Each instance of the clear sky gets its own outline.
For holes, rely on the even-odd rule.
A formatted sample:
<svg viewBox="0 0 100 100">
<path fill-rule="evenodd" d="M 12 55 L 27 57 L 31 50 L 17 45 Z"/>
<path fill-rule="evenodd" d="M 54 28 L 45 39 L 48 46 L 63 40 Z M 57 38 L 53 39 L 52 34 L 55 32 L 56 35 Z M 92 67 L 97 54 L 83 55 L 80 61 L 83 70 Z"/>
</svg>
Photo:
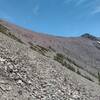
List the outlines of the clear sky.
<svg viewBox="0 0 100 100">
<path fill-rule="evenodd" d="M 78 36 L 84 33 L 88 32 L 96 36 L 100 36 L 100 0 L 0 0 L 0 17 L 16 24 L 32 30 L 37 32 L 41 32 L 55 35 L 64 36 Z"/>
</svg>

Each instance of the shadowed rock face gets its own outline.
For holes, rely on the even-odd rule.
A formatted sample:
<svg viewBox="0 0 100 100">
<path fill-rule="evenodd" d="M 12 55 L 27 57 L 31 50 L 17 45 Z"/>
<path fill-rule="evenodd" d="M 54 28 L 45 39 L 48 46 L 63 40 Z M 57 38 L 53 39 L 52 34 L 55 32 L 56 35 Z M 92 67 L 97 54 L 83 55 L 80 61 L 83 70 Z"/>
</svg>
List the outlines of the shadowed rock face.
<svg viewBox="0 0 100 100">
<path fill-rule="evenodd" d="M 99 39 L 97 38 L 96 37 L 91 35 L 88 33 L 81 35 L 81 37 L 87 38 L 95 41 Z"/>
<path fill-rule="evenodd" d="M 99 64 L 100 66 L 100 48 L 99 50 L 100 45 L 99 41 L 85 37 L 68 38 L 60 37 L 56 37 L 43 34 L 37 33 L 30 31 L 9 23 L 5 21 L 0 20 L 0 25 L 2 26 L 0 29 L 0 100 L 7 100 L 5 99 L 12 100 L 100 100 L 100 87 L 98 84 L 98 72 L 100 69 Z"/>
</svg>

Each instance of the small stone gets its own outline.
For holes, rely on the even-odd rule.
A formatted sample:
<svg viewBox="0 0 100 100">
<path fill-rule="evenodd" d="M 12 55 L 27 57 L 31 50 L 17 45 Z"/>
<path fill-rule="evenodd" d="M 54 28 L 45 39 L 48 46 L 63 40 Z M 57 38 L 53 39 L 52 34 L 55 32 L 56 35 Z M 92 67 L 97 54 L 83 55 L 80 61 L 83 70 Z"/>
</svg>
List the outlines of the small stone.
<svg viewBox="0 0 100 100">
<path fill-rule="evenodd" d="M 22 80 L 18 80 L 17 83 L 23 85 L 23 84 Z"/>
<path fill-rule="evenodd" d="M 1 85 L 2 84 L 7 83 L 3 80 L 0 80 Z"/>
<path fill-rule="evenodd" d="M 6 60 L 0 57 L 0 61 L 3 62 Z"/>
<path fill-rule="evenodd" d="M 13 69 L 13 65 L 10 65 L 9 68 L 12 69 Z"/>
<path fill-rule="evenodd" d="M 28 79 L 28 84 L 31 85 L 33 83 L 29 80 Z"/>
</svg>

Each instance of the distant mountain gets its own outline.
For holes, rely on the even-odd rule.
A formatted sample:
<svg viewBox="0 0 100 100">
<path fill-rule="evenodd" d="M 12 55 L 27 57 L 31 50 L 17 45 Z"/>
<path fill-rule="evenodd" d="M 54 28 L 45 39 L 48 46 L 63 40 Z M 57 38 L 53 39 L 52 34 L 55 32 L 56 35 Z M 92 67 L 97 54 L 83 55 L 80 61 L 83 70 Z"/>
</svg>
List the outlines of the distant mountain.
<svg viewBox="0 0 100 100">
<path fill-rule="evenodd" d="M 88 33 L 86 33 L 80 36 L 86 38 L 93 40 L 96 40 L 94 41 L 98 40 L 98 38 Z"/>
<path fill-rule="evenodd" d="M 33 32 L 3 20 L 0 20 L 0 100 L 6 100 L 4 99 L 13 100 L 99 100 L 100 98 L 100 54 L 100 41 L 98 38 L 87 33 L 82 35 L 81 37 L 74 37 L 70 38 L 66 37 L 61 37 L 43 34 L 44 33 Z"/>
</svg>

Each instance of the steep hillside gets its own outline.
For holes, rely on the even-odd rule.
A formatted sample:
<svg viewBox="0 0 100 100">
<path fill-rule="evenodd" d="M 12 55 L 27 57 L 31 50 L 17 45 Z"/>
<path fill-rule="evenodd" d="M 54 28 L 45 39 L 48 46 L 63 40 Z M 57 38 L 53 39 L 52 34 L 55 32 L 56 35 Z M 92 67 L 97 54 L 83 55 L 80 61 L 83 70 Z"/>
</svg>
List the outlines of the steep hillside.
<svg viewBox="0 0 100 100">
<path fill-rule="evenodd" d="M 38 33 L 33 32 L 14 25 L 2 20 L 0 20 L 0 100 L 100 100 L 100 84 L 99 86 L 100 78 L 100 73 L 99 75 L 100 69 L 100 55 L 99 57 L 100 51 L 100 45 L 99 40 L 88 38 L 87 37 L 86 35 L 81 37 L 72 38 L 56 37 Z"/>
<path fill-rule="evenodd" d="M 43 34 L 30 31 L 15 25 L 5 21 L 1 20 L 0 23 L 1 24 L 6 27 L 17 37 L 19 38 L 17 39 L 21 39 L 21 41 L 19 40 L 21 43 L 22 41 L 26 44 L 32 48 L 34 47 L 31 45 L 35 45 L 35 47 L 42 46 L 42 47 L 52 49 L 52 51 L 54 51 L 60 53 L 64 55 L 73 62 L 77 65 L 79 65 L 75 67 L 78 67 L 81 71 L 81 69 L 91 74 L 92 76 L 97 77 L 98 77 L 98 73 L 100 70 L 100 55 L 99 57 L 100 51 L 100 44 L 99 40 L 95 37 L 91 35 L 87 34 L 85 34 L 80 37 L 70 38 L 60 37 L 56 37 L 48 35 Z M 52 56 L 52 55 L 49 51 L 49 55 Z M 42 50 L 38 50 L 36 49 L 34 50 L 40 51 Z M 83 71 L 82 74 L 84 74 Z"/>
</svg>

